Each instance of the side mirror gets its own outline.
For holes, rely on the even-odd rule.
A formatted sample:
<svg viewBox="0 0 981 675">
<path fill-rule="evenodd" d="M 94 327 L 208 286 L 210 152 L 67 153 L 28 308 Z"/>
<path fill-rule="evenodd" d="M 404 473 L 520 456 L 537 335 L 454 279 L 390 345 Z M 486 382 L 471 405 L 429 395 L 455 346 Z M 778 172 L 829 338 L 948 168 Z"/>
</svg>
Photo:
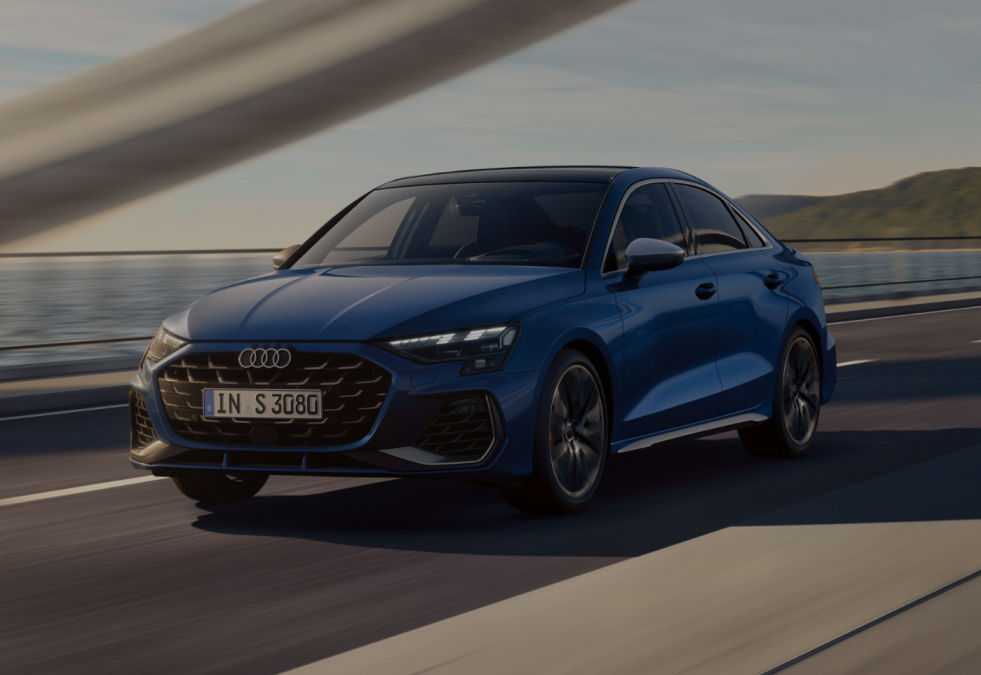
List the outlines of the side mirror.
<svg viewBox="0 0 981 675">
<path fill-rule="evenodd" d="M 274 269 L 279 269 L 296 251 L 300 247 L 299 243 L 285 248 L 273 256 L 272 260 Z"/>
<path fill-rule="evenodd" d="M 639 276 L 648 271 L 668 269 L 680 265 L 683 261 L 686 255 L 685 251 L 679 247 L 663 240 L 647 238 L 639 238 L 632 241 L 627 247 L 625 253 L 628 264 L 627 275 Z"/>
</svg>

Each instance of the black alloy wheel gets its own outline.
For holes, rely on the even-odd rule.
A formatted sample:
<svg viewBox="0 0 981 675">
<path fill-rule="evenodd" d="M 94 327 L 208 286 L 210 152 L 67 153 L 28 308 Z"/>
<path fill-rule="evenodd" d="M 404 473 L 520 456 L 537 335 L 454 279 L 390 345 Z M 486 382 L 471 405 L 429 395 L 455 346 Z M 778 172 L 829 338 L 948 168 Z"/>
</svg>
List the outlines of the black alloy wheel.
<svg viewBox="0 0 981 675">
<path fill-rule="evenodd" d="M 539 409 L 534 452 L 534 475 L 518 488 L 505 489 L 505 496 L 514 507 L 525 512 L 541 514 L 573 513 L 584 509 L 595 493 L 600 481 L 608 452 L 608 424 L 607 401 L 601 379 L 589 359 L 578 351 L 566 350 L 559 354 L 546 377 Z"/>
<path fill-rule="evenodd" d="M 801 328 L 795 328 L 789 336 L 782 353 L 775 386 L 772 418 L 765 423 L 739 430 L 739 435 L 745 448 L 753 455 L 769 458 L 778 457 L 794 458 L 804 456 L 812 445 L 820 416 L 822 392 L 820 363 L 814 343 L 809 334 Z"/>
<path fill-rule="evenodd" d="M 810 442 L 816 429 L 820 407 L 820 378 L 817 359 L 813 345 L 807 337 L 797 336 L 791 344 L 783 374 L 781 389 L 782 401 L 781 411 L 784 417 L 784 425 L 792 440 L 799 445 L 805 445 Z"/>
</svg>

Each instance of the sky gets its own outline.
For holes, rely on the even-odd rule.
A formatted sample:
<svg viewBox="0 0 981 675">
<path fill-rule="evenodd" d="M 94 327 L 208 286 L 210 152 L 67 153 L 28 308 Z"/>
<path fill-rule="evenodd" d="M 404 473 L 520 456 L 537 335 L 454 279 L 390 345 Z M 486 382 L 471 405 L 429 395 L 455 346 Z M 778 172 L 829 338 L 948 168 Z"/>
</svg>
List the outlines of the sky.
<svg viewBox="0 0 981 675">
<path fill-rule="evenodd" d="M 484 166 L 590 163 L 667 166 L 695 173 L 734 197 L 750 193 L 832 194 L 879 187 L 916 172 L 981 164 L 981 4 L 975 0 L 826 0 L 820 3 L 791 0 L 689 0 L 681 4 L 640 0 L 525 50 L 379 110 L 199 180 L 2 249 L 10 251 L 249 247 L 281 247 L 303 240 L 342 206 L 381 182 L 403 175 Z M 249 4 L 239 0 L 0 0 L 0 104 L 98 65 L 135 53 Z"/>
</svg>

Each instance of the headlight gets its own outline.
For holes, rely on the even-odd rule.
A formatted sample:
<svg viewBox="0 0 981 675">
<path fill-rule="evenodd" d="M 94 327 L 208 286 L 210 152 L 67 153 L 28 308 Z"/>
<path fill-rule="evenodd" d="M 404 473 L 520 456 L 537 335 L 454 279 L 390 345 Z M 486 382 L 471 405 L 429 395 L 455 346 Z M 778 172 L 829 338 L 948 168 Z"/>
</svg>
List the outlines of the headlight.
<svg viewBox="0 0 981 675">
<path fill-rule="evenodd" d="M 503 367 L 516 342 L 519 331 L 518 325 L 502 325 L 483 328 L 477 328 L 389 340 L 384 343 L 387 348 L 420 362 L 431 363 L 458 361 L 465 361 L 461 371 L 461 375 L 495 370 Z"/>
<path fill-rule="evenodd" d="M 147 348 L 141 361 L 141 365 L 147 361 L 157 362 L 168 356 L 187 343 L 187 341 L 172 334 L 160 327 Z"/>
</svg>

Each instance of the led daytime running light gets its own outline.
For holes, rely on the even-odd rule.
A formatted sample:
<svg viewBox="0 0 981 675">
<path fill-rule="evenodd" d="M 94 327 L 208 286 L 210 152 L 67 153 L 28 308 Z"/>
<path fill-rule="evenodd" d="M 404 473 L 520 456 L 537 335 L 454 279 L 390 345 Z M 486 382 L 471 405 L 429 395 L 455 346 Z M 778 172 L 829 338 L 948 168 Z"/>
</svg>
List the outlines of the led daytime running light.
<svg viewBox="0 0 981 675">
<path fill-rule="evenodd" d="M 425 363 L 463 362 L 461 369 L 461 375 L 497 370 L 503 367 L 514 347 L 520 328 L 515 325 L 500 325 L 394 339 L 386 342 L 387 347 L 411 359 Z"/>
<path fill-rule="evenodd" d="M 400 339 L 389 341 L 391 347 L 401 350 L 408 348 L 424 346 L 454 344 L 460 342 L 468 342 L 498 336 L 506 330 L 508 326 L 495 326 L 497 327 L 475 329 L 468 331 L 429 335 Z"/>
</svg>

